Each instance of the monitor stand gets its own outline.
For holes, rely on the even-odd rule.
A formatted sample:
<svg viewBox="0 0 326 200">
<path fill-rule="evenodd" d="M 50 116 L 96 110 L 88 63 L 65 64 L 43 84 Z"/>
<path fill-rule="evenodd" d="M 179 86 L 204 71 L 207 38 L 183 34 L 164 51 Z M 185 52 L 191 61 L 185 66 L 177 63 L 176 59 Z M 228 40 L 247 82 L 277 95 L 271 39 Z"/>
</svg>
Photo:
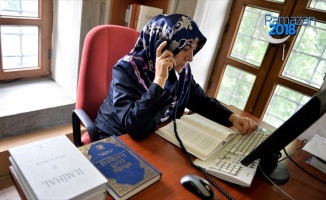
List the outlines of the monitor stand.
<svg viewBox="0 0 326 200">
<path fill-rule="evenodd" d="M 279 159 L 281 154 L 279 153 L 277 154 L 273 154 L 272 156 L 268 157 L 262 158 L 260 162 L 260 167 L 258 167 L 255 177 L 265 182 L 270 182 L 266 177 L 266 176 L 276 184 L 282 184 L 286 183 L 289 179 L 290 175 L 288 170 L 283 163 L 278 162 L 278 158 Z"/>
</svg>

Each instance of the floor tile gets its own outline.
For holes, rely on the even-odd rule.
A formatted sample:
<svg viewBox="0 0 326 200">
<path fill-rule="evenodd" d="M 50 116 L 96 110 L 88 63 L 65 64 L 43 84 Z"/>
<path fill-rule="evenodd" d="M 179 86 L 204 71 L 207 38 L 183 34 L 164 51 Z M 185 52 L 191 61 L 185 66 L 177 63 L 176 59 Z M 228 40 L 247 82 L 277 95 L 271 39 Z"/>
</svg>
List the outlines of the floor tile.
<svg viewBox="0 0 326 200">
<path fill-rule="evenodd" d="M 0 200 L 20 200 L 20 198 L 18 192 L 15 187 L 12 180 L 11 179 L 9 175 L 0 178 Z"/>
<path fill-rule="evenodd" d="M 15 199 L 19 198 L 19 196 L 18 192 L 15 187 L 16 186 L 11 185 L 13 186 L 8 187 L 3 190 L 3 192 L 7 200 L 15 198 Z"/>
<path fill-rule="evenodd" d="M 1 190 L 0 193 L 0 200 L 7 200 L 5 196 Z"/>
</svg>

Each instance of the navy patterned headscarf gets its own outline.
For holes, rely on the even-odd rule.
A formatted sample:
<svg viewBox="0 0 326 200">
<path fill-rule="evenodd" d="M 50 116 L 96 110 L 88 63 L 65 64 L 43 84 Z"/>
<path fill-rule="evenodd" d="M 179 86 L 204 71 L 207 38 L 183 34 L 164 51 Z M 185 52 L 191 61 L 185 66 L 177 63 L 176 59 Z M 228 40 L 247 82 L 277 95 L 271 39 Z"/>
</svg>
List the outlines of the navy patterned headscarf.
<svg viewBox="0 0 326 200">
<path fill-rule="evenodd" d="M 119 65 L 123 66 L 124 70 L 139 86 L 144 92 L 146 92 L 154 79 L 155 75 L 155 68 L 157 41 L 161 39 L 166 40 L 168 45 L 168 49 L 176 56 L 188 42 L 197 41 L 198 45 L 193 54 L 194 55 L 204 46 L 206 39 L 204 35 L 200 31 L 196 23 L 188 16 L 180 14 L 175 14 L 167 15 L 161 14 L 151 19 L 142 30 L 133 50 L 118 62 Z M 177 98 L 178 103 L 184 101 L 181 94 L 185 93 L 190 88 L 184 87 L 187 81 L 191 79 L 191 70 L 189 64 L 187 64 L 179 75 Z M 170 91 L 172 91 L 175 84 L 168 80 L 164 88 Z"/>
</svg>

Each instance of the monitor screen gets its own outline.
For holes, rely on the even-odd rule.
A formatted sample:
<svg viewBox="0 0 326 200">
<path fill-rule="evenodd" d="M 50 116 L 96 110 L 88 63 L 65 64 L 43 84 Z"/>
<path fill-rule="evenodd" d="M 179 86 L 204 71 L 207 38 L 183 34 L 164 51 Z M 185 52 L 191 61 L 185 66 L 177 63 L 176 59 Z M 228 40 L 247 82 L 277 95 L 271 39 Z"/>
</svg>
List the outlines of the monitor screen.
<svg viewBox="0 0 326 200">
<path fill-rule="evenodd" d="M 295 139 L 302 133 L 312 125 L 325 113 L 326 109 L 326 88 L 316 94 L 304 105 L 285 122 L 269 136 L 249 154 L 241 160 L 241 163 L 246 166 L 247 166 L 257 159 L 261 159 L 260 164 L 264 172 L 271 173 L 278 167 L 277 161 L 279 157 L 281 150 L 286 147 L 289 143 Z M 278 177 L 283 180 L 273 180 L 280 183 L 283 183 L 287 181 L 288 177 Z M 277 177 L 274 179 L 278 179 Z"/>
</svg>

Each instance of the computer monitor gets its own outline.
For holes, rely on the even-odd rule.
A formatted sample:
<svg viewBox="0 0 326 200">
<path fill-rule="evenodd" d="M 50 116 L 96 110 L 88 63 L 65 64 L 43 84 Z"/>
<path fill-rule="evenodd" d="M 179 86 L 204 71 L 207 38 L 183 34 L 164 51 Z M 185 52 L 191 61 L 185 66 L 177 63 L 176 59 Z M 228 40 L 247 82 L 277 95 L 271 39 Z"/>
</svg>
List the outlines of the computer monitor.
<svg viewBox="0 0 326 200">
<path fill-rule="evenodd" d="M 312 125 L 325 113 L 326 109 L 326 88 L 316 94 L 304 105 L 285 122 L 269 136 L 249 154 L 241 160 L 241 163 L 246 166 L 247 166 L 257 159 L 260 159 L 260 166 L 262 170 L 273 182 L 277 184 L 281 184 L 287 182 L 289 178 L 289 173 L 286 167 L 282 163 L 278 162 L 280 155 L 280 151 L 288 145 L 292 141 L 295 139 L 308 128 Z M 269 181 L 258 168 L 256 175 L 259 178 L 265 181 Z"/>
</svg>

